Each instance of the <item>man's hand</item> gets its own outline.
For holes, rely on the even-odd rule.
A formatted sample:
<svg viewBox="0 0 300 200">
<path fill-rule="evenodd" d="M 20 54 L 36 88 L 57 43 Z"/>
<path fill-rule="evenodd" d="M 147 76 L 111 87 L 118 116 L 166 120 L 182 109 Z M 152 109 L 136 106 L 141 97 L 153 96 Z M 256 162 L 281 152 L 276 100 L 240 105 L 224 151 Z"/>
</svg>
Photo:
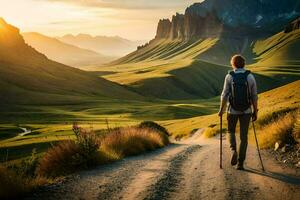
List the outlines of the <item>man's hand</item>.
<svg viewBox="0 0 300 200">
<path fill-rule="evenodd" d="M 257 112 L 259 111 L 254 111 L 252 115 L 252 120 L 254 123 L 257 119 Z"/>
</svg>

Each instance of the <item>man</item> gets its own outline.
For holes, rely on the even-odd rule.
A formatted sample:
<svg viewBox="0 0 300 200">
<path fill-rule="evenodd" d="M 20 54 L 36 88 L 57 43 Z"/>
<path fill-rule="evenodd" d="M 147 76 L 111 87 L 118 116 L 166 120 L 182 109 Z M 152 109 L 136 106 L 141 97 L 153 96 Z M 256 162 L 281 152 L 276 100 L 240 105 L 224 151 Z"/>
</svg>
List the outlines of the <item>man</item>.
<svg viewBox="0 0 300 200">
<path fill-rule="evenodd" d="M 251 116 L 253 121 L 256 121 L 257 117 L 258 108 L 257 107 L 258 96 L 257 95 L 257 87 L 255 79 L 251 72 L 244 69 L 245 67 L 245 59 L 240 55 L 234 55 L 231 60 L 231 65 L 233 69 L 225 78 L 224 86 L 223 91 L 221 95 L 221 104 L 219 114 L 220 118 L 223 114 L 226 106 L 228 101 L 229 101 L 228 111 L 227 109 L 228 130 L 230 138 L 230 147 L 232 152 L 231 163 L 233 166 L 237 164 L 237 170 L 244 170 L 243 166 L 246 156 L 247 147 L 248 143 L 248 129 L 251 118 Z M 240 138 L 241 142 L 238 154 L 237 152 L 235 132 L 238 120 L 240 123 Z"/>
</svg>

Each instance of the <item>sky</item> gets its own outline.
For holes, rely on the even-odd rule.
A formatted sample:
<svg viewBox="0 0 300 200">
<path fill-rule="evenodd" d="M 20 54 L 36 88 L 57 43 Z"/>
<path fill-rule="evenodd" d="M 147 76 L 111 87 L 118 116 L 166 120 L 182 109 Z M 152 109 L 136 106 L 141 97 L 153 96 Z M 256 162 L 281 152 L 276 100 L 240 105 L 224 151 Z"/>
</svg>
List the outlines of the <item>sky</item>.
<svg viewBox="0 0 300 200">
<path fill-rule="evenodd" d="M 0 17 L 3 17 L 7 22 L 20 28 L 22 32 L 38 32 L 50 36 L 61 36 L 67 34 L 74 34 L 85 33 L 93 35 L 119 36 L 133 40 L 148 40 L 154 38 L 156 31 L 158 20 L 164 18 L 169 18 L 177 12 L 183 13 L 186 7 L 202 0 L 0 0 Z"/>
</svg>

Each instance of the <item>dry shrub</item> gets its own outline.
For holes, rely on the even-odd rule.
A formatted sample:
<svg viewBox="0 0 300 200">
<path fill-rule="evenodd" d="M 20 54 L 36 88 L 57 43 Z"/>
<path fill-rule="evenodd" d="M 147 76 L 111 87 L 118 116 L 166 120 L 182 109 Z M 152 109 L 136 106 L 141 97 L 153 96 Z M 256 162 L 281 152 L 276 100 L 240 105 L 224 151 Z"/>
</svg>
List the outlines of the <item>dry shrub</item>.
<svg viewBox="0 0 300 200">
<path fill-rule="evenodd" d="M 78 170 L 83 169 L 100 164 L 103 164 L 111 161 L 120 159 L 126 156 L 139 154 L 146 151 L 162 147 L 169 143 L 168 137 L 165 133 L 149 128 L 144 128 L 134 127 L 110 129 L 102 135 L 98 136 L 92 131 L 87 131 L 74 124 L 73 129 L 77 139 L 74 141 L 64 141 L 59 143 L 48 150 L 42 159 L 38 168 L 37 174 L 48 177 L 55 177 L 72 173 Z"/>
<path fill-rule="evenodd" d="M 159 132 L 153 130 L 153 129 L 148 128 L 130 127 L 119 129 L 114 130 L 108 134 L 102 139 L 101 144 L 100 150 L 108 155 L 113 159 L 120 159 L 126 156 L 135 155 L 140 154 L 140 153 L 162 147 L 168 144 L 169 140 L 166 134 Z"/>
<path fill-rule="evenodd" d="M 259 138 L 260 146 L 263 148 L 273 148 L 276 142 L 280 142 L 286 144 L 290 144 L 295 142 L 295 141 L 292 134 L 293 128 L 296 121 L 295 112 L 292 112 L 277 118 L 278 119 L 271 122 L 267 125 L 263 127 L 259 130 Z"/>
<path fill-rule="evenodd" d="M 33 188 L 33 184 L 30 179 L 27 179 L 19 175 L 12 170 L 10 170 L 3 166 L 0 166 L 0 199 L 17 199 L 23 196 Z"/>
<path fill-rule="evenodd" d="M 103 154 L 99 154 L 98 151 L 100 145 L 98 138 L 93 131 L 89 131 L 79 127 L 75 122 L 73 125 L 73 130 L 76 136 L 76 141 L 64 141 L 59 143 L 48 150 L 42 159 L 39 166 L 38 170 L 38 174 L 43 176 L 50 177 L 54 177 L 68 174 L 80 169 L 84 169 L 97 164 L 102 159 L 98 158 Z"/>
<path fill-rule="evenodd" d="M 142 121 L 138 127 L 141 128 L 147 128 L 151 129 L 156 132 L 160 132 L 169 136 L 170 136 L 169 131 L 168 133 L 167 129 L 160 125 L 152 121 L 143 121 L 143 123 Z"/>
<path fill-rule="evenodd" d="M 80 162 L 76 159 L 80 156 L 79 155 L 80 150 L 78 145 L 73 141 L 63 141 L 54 146 L 48 150 L 42 159 L 39 166 L 38 170 L 38 174 L 45 176 L 53 176 L 62 175 L 73 172 L 78 166 Z"/>
</svg>

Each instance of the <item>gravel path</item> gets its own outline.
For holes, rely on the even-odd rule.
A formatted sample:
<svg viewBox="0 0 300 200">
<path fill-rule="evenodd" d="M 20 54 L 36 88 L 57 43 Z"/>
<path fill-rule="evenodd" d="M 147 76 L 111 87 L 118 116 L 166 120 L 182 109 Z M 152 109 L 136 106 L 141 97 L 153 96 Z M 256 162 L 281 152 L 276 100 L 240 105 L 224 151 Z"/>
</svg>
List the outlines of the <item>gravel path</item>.
<svg viewBox="0 0 300 200">
<path fill-rule="evenodd" d="M 300 199 L 300 172 L 295 170 L 284 168 L 264 153 L 263 156 L 267 172 L 261 172 L 257 154 L 255 147 L 249 146 L 245 171 L 238 171 L 229 164 L 229 148 L 224 139 L 224 170 L 219 170 L 219 144 L 217 139 L 205 139 L 201 136 L 202 129 L 194 134 L 190 139 L 171 145 L 168 147 L 144 155 L 128 158 L 112 164 L 100 167 L 90 171 L 85 171 L 73 176 L 65 182 L 61 184 L 45 188 L 41 191 L 28 199 L 50 200 L 69 199 L 79 200 L 86 199 L 112 200 L 117 199 L 138 199 L 153 200 L 174 199 L 178 200 L 195 199 L 206 199 L 210 200 L 235 199 L 245 200 L 249 199 L 278 200 L 283 199 L 296 200 Z"/>
</svg>

